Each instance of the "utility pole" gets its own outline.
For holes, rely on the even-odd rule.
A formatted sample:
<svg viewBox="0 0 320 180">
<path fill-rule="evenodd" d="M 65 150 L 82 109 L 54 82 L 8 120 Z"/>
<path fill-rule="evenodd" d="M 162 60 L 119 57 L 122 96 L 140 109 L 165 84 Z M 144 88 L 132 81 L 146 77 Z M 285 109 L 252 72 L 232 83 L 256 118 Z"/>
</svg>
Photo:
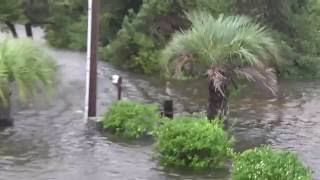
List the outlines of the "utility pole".
<svg viewBox="0 0 320 180">
<path fill-rule="evenodd" d="M 88 0 L 88 23 L 87 46 L 87 56 L 86 79 L 86 88 L 85 115 L 85 119 L 87 120 L 92 117 L 96 117 L 97 95 L 97 53 L 99 37 L 99 22 L 100 4 L 100 0 Z"/>
</svg>

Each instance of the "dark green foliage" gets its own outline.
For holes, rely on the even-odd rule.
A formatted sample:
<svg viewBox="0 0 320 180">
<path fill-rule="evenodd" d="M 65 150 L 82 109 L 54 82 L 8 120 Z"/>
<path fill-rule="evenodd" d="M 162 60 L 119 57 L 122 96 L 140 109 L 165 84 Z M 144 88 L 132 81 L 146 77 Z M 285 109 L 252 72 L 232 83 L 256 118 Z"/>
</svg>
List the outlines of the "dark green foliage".
<svg viewBox="0 0 320 180">
<path fill-rule="evenodd" d="M 68 35 L 70 40 L 69 47 L 70 49 L 85 50 L 86 50 L 87 34 L 87 18 L 88 17 L 82 16 L 80 20 L 76 22 L 75 22 L 69 27 L 68 31 Z"/>
<path fill-rule="evenodd" d="M 176 31 L 178 31 L 187 27 L 188 23 L 184 17 L 184 11 L 187 11 L 197 9 L 205 9 L 209 11 L 213 14 L 218 14 L 222 12 L 227 11 L 228 3 L 222 0 L 215 0 L 214 2 L 209 0 L 201 0 L 193 1 L 181 0 L 177 1 L 171 0 L 166 1 L 150 0 L 145 0 L 140 8 L 140 10 L 135 16 L 135 12 L 129 11 L 128 15 L 123 21 L 121 30 L 118 33 L 116 38 L 107 46 L 101 49 L 102 59 L 107 60 L 123 68 L 145 73 L 149 74 L 154 73 L 159 71 L 159 53 L 168 41 L 171 35 Z"/>
<path fill-rule="evenodd" d="M 145 135 L 153 130 L 156 123 L 159 118 L 156 105 L 144 105 L 136 102 L 128 101 L 118 101 L 109 108 L 103 119 L 103 128 L 113 133 L 123 136 L 127 138 L 138 138 Z"/>
<path fill-rule="evenodd" d="M 102 49 L 101 52 L 102 58 L 108 60 L 114 64 L 123 68 L 130 69 L 138 72 L 142 72 L 148 74 L 150 74 L 158 71 L 159 67 L 158 60 L 159 52 L 157 49 L 157 45 L 151 37 L 139 32 L 135 31 L 131 21 L 129 20 L 133 18 L 126 17 L 123 23 L 123 29 L 119 30 L 118 37 L 112 43 L 112 44 Z"/>
<path fill-rule="evenodd" d="M 49 44 L 55 47 L 70 49 L 79 50 L 85 50 L 86 46 L 87 19 L 86 16 L 86 1 L 82 0 L 72 0 L 68 1 L 62 0 L 49 0 L 49 6 L 50 20 L 52 23 L 45 25 L 45 32 L 46 30 L 45 38 L 48 40 Z"/>
<path fill-rule="evenodd" d="M 158 44 L 149 34 L 150 24 L 153 17 L 157 12 L 151 12 L 152 8 L 148 4 L 144 4 L 141 9 L 137 15 L 132 11 L 130 11 L 128 16 L 124 18 L 121 29 L 118 33 L 116 38 L 107 46 L 101 49 L 102 59 L 107 60 L 118 66 L 123 68 L 145 73 L 152 73 L 157 72 L 159 66 L 157 62 L 159 52 L 158 50 L 162 44 Z M 155 4 L 156 0 L 152 3 Z"/>
<path fill-rule="evenodd" d="M 222 126 L 221 122 L 217 120 L 211 123 L 205 118 L 178 117 L 171 120 L 163 121 L 163 124 L 156 130 L 155 134 L 157 141 L 156 150 L 160 157 L 161 162 L 164 166 L 187 167 L 196 169 L 213 168 L 223 168 L 225 165 L 228 158 L 231 154 L 232 141 L 231 140 L 221 126 Z"/>
<path fill-rule="evenodd" d="M 46 38 L 51 45 L 55 47 L 71 49 L 76 50 L 86 50 L 87 22 L 87 1 L 83 0 L 72 0 L 68 1 L 64 0 L 49 0 L 49 11 L 51 24 L 45 26 L 46 32 Z M 101 45 L 103 46 L 109 43 L 113 40 L 121 26 L 124 17 L 131 5 L 135 7 L 139 5 L 138 1 L 133 2 L 129 0 L 122 1 L 116 0 L 110 0 L 106 1 L 102 0 L 101 2 L 100 17 L 100 37 Z"/>
<path fill-rule="evenodd" d="M 23 2 L 25 1 L 19 0 L 1 0 L 0 11 L 0 22 L 5 22 L 7 21 L 15 23 L 16 22 L 22 22 L 26 21 L 26 17 L 24 13 L 24 9 Z"/>
<path fill-rule="evenodd" d="M 232 179 L 235 180 L 282 180 L 311 180 L 311 172 L 300 163 L 296 155 L 289 152 L 277 150 L 273 150 L 269 147 L 264 147 L 260 148 L 257 148 L 243 152 L 242 154 L 236 156 L 234 162 L 232 175 Z"/>
<path fill-rule="evenodd" d="M 123 20 L 129 9 L 134 9 L 135 13 L 139 10 L 142 0 L 102 0 L 101 3 L 102 10 L 101 17 L 101 21 L 100 21 L 102 25 L 101 28 L 101 32 L 103 35 L 101 38 L 103 46 L 109 43 L 116 37 L 117 33 L 121 27 Z"/>
<path fill-rule="evenodd" d="M 47 26 L 46 33 L 46 38 L 50 44 L 51 45 L 55 47 L 70 49 L 75 50 L 85 50 L 86 48 L 87 34 L 86 35 L 87 29 L 87 17 L 83 16 L 76 22 L 72 22 L 63 28 L 53 27 L 48 27 L 52 25 Z"/>
<path fill-rule="evenodd" d="M 258 0 L 254 1 L 248 0 L 234 0 L 233 8 L 236 13 L 243 13 L 254 17 L 268 25 L 274 29 L 277 38 L 282 45 L 285 51 L 282 51 L 283 57 L 290 62 L 280 71 L 280 75 L 286 78 L 312 78 L 319 77 L 318 70 L 319 72 L 319 61 L 320 45 L 320 2 L 317 0 Z"/>
<path fill-rule="evenodd" d="M 101 26 L 100 36 L 101 52 L 102 59 L 109 61 L 123 68 L 145 73 L 159 72 L 158 63 L 159 51 L 165 47 L 174 32 L 190 27 L 190 23 L 185 21 L 184 13 L 196 10 L 205 11 L 216 17 L 220 14 L 231 15 L 245 14 L 254 18 L 259 22 L 272 28 L 276 35 L 277 39 L 286 51 L 282 51 L 284 59 L 289 60 L 288 64 L 279 70 L 280 75 L 287 78 L 308 77 L 312 78 L 319 77 L 318 69 L 320 50 L 320 0 L 204 0 L 120 0 L 101 0 L 101 16 L 100 20 Z M 86 26 L 87 0 L 78 0 L 4 0 L 0 8 L 0 21 L 8 20 L 23 23 L 30 21 L 37 23 L 42 21 L 53 22 L 45 26 L 46 32 L 46 37 L 50 44 L 56 47 L 80 50 L 84 50 L 86 46 Z M 143 36 L 142 40 L 135 38 Z"/>
<path fill-rule="evenodd" d="M 20 0 L 21 2 L 25 1 L 24 6 L 25 11 L 24 12 L 28 19 L 28 21 L 32 23 L 33 24 L 38 25 L 49 21 L 50 16 L 49 11 L 49 2 L 53 0 Z"/>
</svg>

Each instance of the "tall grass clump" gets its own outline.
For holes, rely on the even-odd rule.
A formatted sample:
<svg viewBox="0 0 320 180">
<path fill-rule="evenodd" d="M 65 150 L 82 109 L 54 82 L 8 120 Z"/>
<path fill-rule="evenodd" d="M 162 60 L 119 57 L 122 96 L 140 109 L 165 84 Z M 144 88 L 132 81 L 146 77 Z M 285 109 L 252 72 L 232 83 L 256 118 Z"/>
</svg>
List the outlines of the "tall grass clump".
<svg viewBox="0 0 320 180">
<path fill-rule="evenodd" d="M 42 47 L 30 39 L 6 39 L 0 43 L 0 101 L 2 105 L 6 104 L 10 101 L 9 98 L 12 90 L 17 89 L 19 95 L 19 99 L 23 102 L 27 102 L 30 98 L 35 96 L 40 92 L 37 90 L 42 89 L 45 93 L 49 93 L 54 85 L 55 74 L 57 67 L 52 58 L 46 50 Z"/>
<path fill-rule="evenodd" d="M 123 136 L 127 138 L 134 139 L 138 138 L 149 133 L 153 130 L 156 123 L 159 118 L 159 115 L 157 111 L 158 107 L 155 105 L 146 105 L 131 101 L 118 101 L 111 106 L 108 110 L 103 119 L 103 128 L 115 134 Z"/>
<path fill-rule="evenodd" d="M 155 136 L 157 141 L 156 150 L 159 156 L 161 164 L 165 166 L 180 167 L 185 167 L 195 169 L 218 168 L 223 168 L 231 154 L 232 141 L 222 127 L 222 123 L 217 120 L 210 123 L 207 119 L 203 119 L 188 117 L 177 117 L 172 120 L 164 121 L 162 125 L 155 131 Z"/>
<path fill-rule="evenodd" d="M 277 150 L 273 150 L 269 147 L 262 147 L 248 150 L 239 155 L 236 156 L 234 162 L 232 176 L 232 180 L 295 180 L 311 180 L 311 174 L 310 170 L 303 166 L 301 162 L 298 159 L 297 155 L 286 151 Z"/>
</svg>

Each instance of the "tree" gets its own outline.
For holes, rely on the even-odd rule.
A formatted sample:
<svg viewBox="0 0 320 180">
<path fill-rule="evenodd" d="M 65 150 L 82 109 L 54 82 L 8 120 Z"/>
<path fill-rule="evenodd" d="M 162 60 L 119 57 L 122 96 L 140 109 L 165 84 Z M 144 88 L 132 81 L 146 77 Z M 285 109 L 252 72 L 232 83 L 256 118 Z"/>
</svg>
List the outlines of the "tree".
<svg viewBox="0 0 320 180">
<path fill-rule="evenodd" d="M 274 95 L 276 94 L 276 86 L 277 80 L 275 71 L 271 66 L 277 65 L 280 59 L 277 47 L 275 42 L 266 28 L 257 23 L 254 23 L 250 18 L 243 16 L 233 16 L 225 17 L 221 15 L 219 18 L 215 18 L 207 13 L 197 13 L 189 14 L 188 17 L 192 24 L 191 29 L 174 35 L 171 41 L 163 51 L 161 63 L 169 76 L 176 78 L 180 78 L 190 73 L 193 68 L 185 68 L 193 64 L 199 69 L 199 72 L 205 72 L 209 80 L 209 93 L 208 118 L 212 119 L 216 116 L 220 116 L 225 115 L 227 108 L 227 100 L 230 90 L 230 85 L 237 79 L 244 78 L 255 83 L 269 92 Z M 195 74 L 200 77 L 201 73 Z"/>
<path fill-rule="evenodd" d="M 87 1 L 83 0 L 48 0 L 48 8 L 49 16 L 48 21 L 51 22 L 44 26 L 45 33 L 45 37 L 49 44 L 55 47 L 63 48 L 67 48 L 81 50 L 86 48 L 86 39 L 87 21 L 86 17 L 87 13 L 86 8 L 87 10 Z M 77 48 L 71 48 L 70 46 L 74 41 Z"/>
<path fill-rule="evenodd" d="M 39 94 L 39 89 L 43 89 L 45 93 L 49 93 L 54 85 L 54 80 L 55 76 L 56 66 L 49 55 L 39 46 L 30 39 L 9 39 L 0 43 L 0 125 L 6 124 L 10 124 L 12 122 L 10 118 L 10 99 L 12 88 L 16 88 L 19 96 L 20 100 L 25 103 L 31 98 Z"/>
<path fill-rule="evenodd" d="M 3 0 L 0 9 L 0 22 L 4 22 L 8 27 L 14 37 L 18 37 L 14 24 L 17 23 L 25 24 L 26 32 L 28 37 L 32 37 L 32 30 L 31 25 L 34 24 L 41 24 L 45 22 L 46 22 L 49 17 L 48 6 L 48 0 Z"/>
<path fill-rule="evenodd" d="M 3 0 L 1 1 L 0 12 L 0 22 L 4 22 L 8 27 L 14 37 L 16 37 L 18 36 L 14 25 L 13 23 L 18 22 L 22 22 L 26 20 L 26 18 L 24 14 L 24 10 L 23 5 L 24 1 L 18 0 Z"/>
</svg>

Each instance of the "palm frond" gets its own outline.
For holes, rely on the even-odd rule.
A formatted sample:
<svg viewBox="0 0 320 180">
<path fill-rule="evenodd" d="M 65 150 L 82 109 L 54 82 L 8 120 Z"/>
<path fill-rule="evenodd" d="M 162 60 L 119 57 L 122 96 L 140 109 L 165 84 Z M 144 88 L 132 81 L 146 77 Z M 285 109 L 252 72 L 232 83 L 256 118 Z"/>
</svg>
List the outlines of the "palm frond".
<svg viewBox="0 0 320 180">
<path fill-rule="evenodd" d="M 13 84 L 17 87 L 19 94 L 20 100 L 23 102 L 27 102 L 28 99 L 36 94 L 36 89 L 40 87 L 49 92 L 54 85 L 55 74 L 56 70 L 56 66 L 54 62 L 48 52 L 43 48 L 38 45 L 30 39 L 9 39 L 0 43 L 0 80 L 8 83 L 5 85 L 0 87 L 0 102 L 6 102 L 8 97 L 4 95 L 5 91 L 9 91 L 9 84 Z"/>
<path fill-rule="evenodd" d="M 269 93 L 274 96 L 276 96 L 278 92 L 277 83 L 277 77 L 275 72 L 274 69 L 270 68 L 267 68 L 262 70 L 258 70 L 257 68 L 248 67 L 246 68 L 240 68 L 234 69 L 234 73 L 239 77 L 243 77 L 248 80 L 252 82 L 256 85 L 263 90 L 265 90 Z"/>
</svg>

